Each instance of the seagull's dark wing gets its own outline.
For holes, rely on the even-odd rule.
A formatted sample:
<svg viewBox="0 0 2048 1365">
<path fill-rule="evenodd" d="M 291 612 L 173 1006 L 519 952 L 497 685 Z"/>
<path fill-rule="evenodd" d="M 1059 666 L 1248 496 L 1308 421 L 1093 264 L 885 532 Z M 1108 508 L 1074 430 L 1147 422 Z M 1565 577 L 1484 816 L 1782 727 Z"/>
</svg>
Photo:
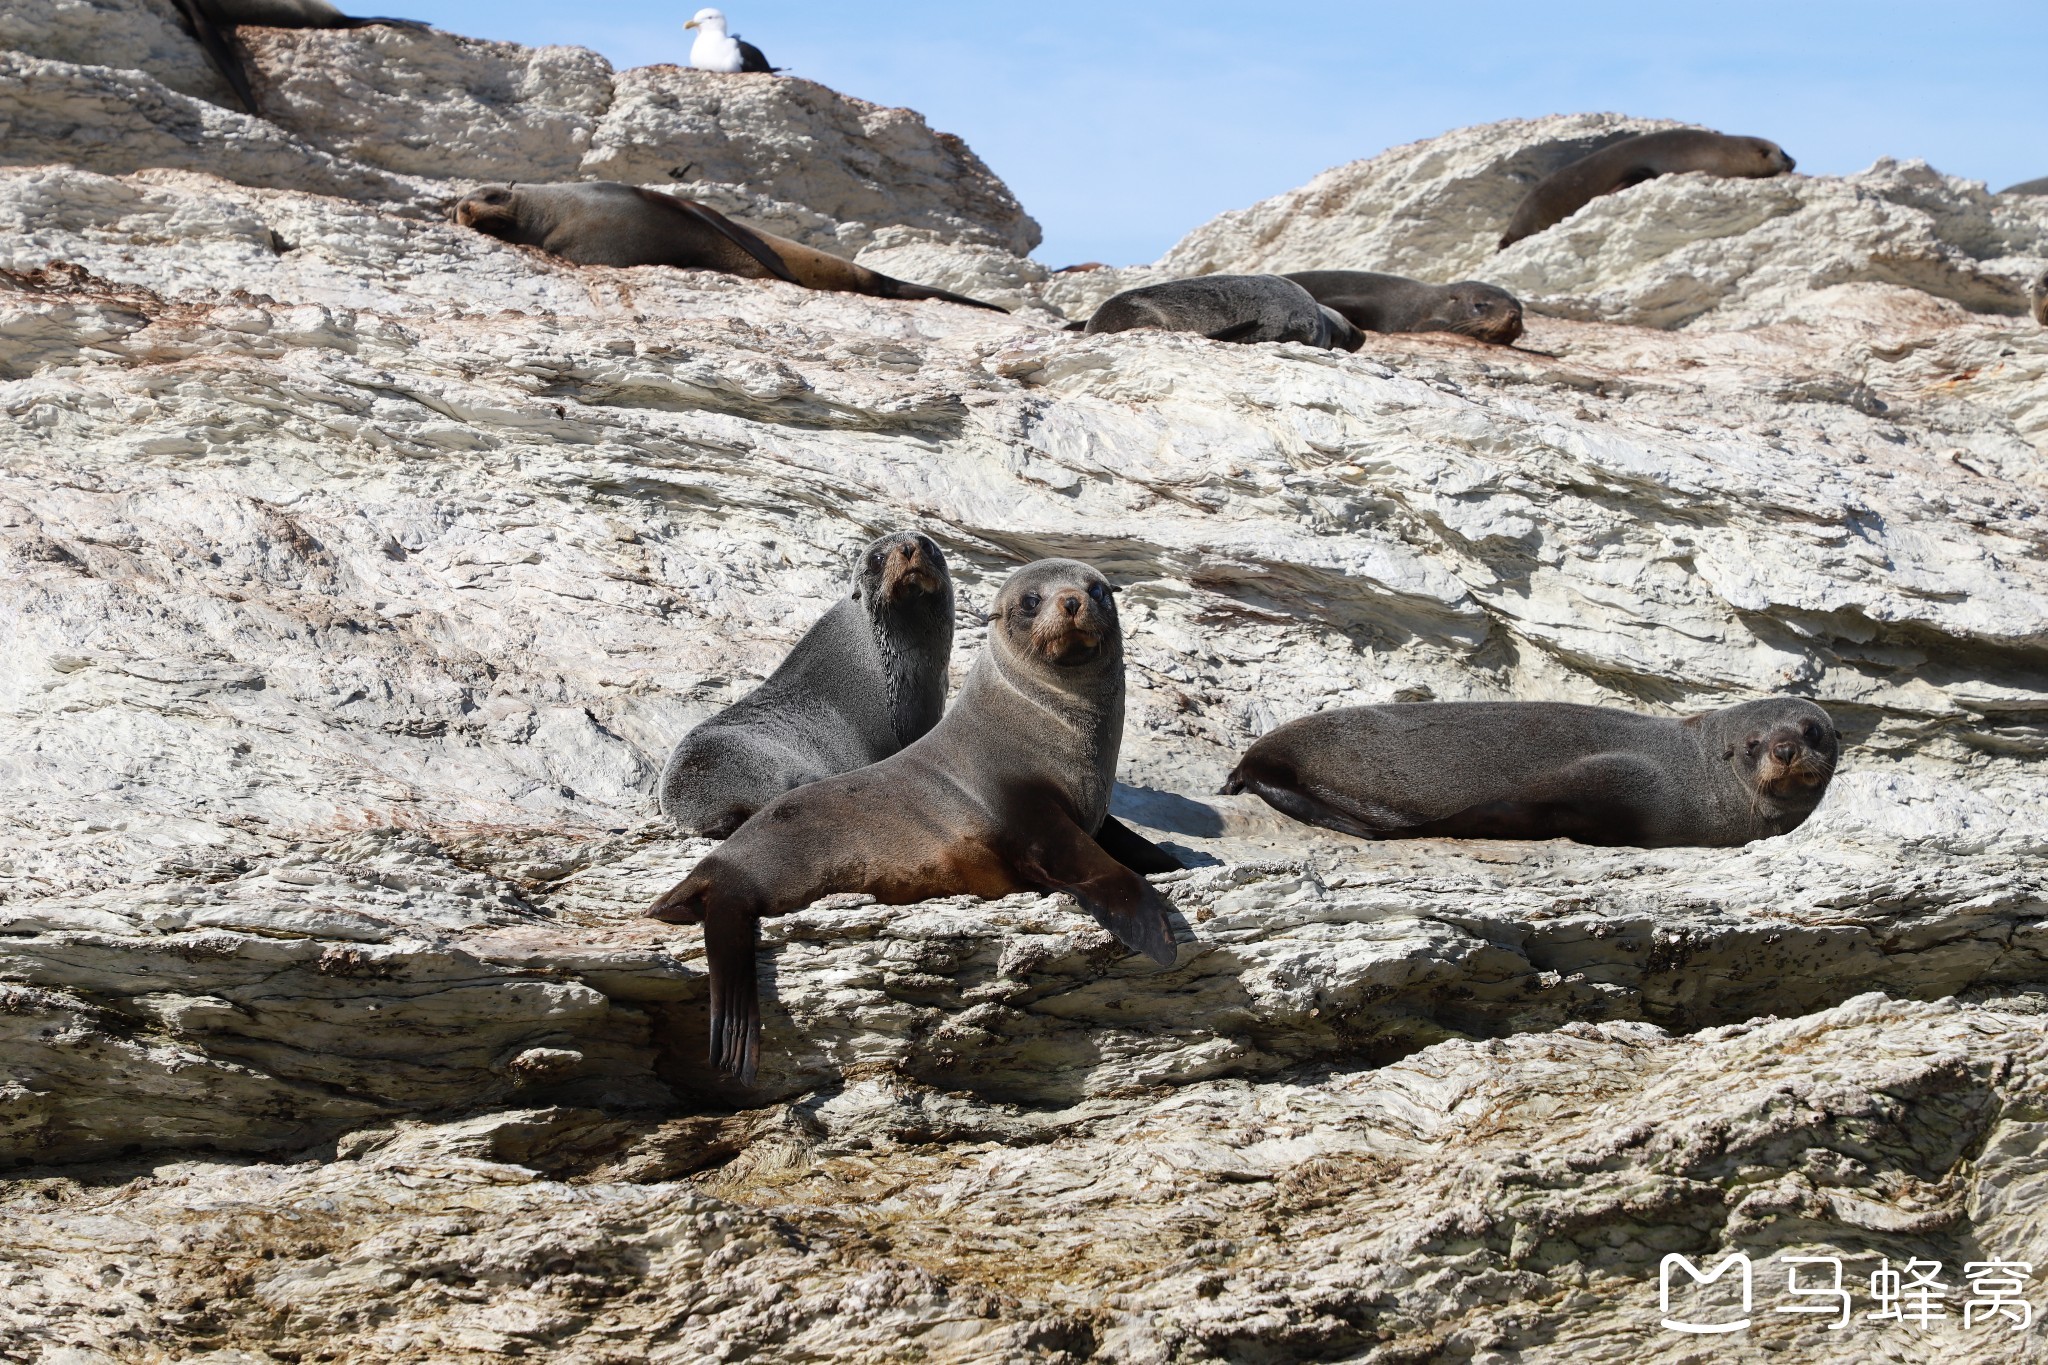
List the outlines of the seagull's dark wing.
<svg viewBox="0 0 2048 1365">
<path fill-rule="evenodd" d="M 771 73 L 781 70 L 770 65 L 760 49 L 735 35 L 735 39 L 742 56 L 741 73 Z"/>
</svg>

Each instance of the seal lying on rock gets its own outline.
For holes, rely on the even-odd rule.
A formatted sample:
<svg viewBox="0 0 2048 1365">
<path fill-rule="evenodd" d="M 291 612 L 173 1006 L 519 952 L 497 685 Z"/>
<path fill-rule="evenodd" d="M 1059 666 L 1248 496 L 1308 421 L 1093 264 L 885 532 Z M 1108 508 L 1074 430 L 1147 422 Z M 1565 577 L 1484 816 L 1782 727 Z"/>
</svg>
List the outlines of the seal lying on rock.
<svg viewBox="0 0 2048 1365">
<path fill-rule="evenodd" d="M 1301 285 L 1321 304 L 1340 313 L 1361 331 L 1379 333 L 1453 332 L 1492 344 L 1513 344 L 1523 333 L 1523 306 L 1505 289 L 1472 280 L 1437 286 L 1391 274 L 1346 270 L 1291 272 L 1284 277 Z"/>
<path fill-rule="evenodd" d="M 1775 143 L 1761 138 L 1726 135 L 1702 130 L 1681 129 L 1648 133 L 1628 138 L 1566 165 L 1534 186 L 1521 201 L 1498 245 L 1502 249 L 1565 220 L 1594 199 L 1663 175 L 1696 172 L 1724 178 L 1767 178 L 1793 171 L 1796 162 Z"/>
<path fill-rule="evenodd" d="M 1369 838 L 1448 837 L 1524 839 L 1570 838 L 1591 845 L 1728 847 L 1791 831 L 1812 814 L 1832 778 L 1839 752 L 1839 733 L 1823 708 L 1801 699 L 1771 697 L 1676 721 L 1584 705 L 1556 703 L 1411 703 L 1337 709 L 1285 723 L 1253 744 L 1230 774 L 1223 793 L 1251 792 L 1298 820 Z"/>
<path fill-rule="evenodd" d="M 2009 195 L 2048 196 L 2048 177 L 2042 177 L 2009 186 L 1997 193 Z"/>
<path fill-rule="evenodd" d="M 1363 333 L 1341 314 L 1321 304 L 1295 281 L 1279 275 L 1208 275 L 1138 287 L 1115 295 L 1101 304 L 1084 324 L 1069 324 L 1066 329 L 1101 334 L 1145 328 L 1197 333 L 1214 340 L 1251 343 L 1293 341 L 1322 348 L 1355 351 L 1363 344 Z"/>
<path fill-rule="evenodd" d="M 358 18 L 345 15 L 324 0 L 173 0 L 185 22 L 246 111 L 253 115 L 260 113 L 244 67 L 229 39 L 235 26 L 242 24 L 299 29 L 343 29 L 373 26 L 392 26 L 425 29 L 429 26 L 419 21 L 387 18 Z"/>
<path fill-rule="evenodd" d="M 868 544 L 855 570 L 852 590 L 811 627 L 769 678 L 737 702 L 698 725 L 675 748 L 662 775 L 659 799 L 662 813 L 686 830 L 722 839 L 783 791 L 880 761 L 921 737 L 937 723 L 944 707 L 954 623 L 954 592 L 943 553 L 929 537 L 901 531 Z"/>
<path fill-rule="evenodd" d="M 714 270 L 750 278 L 775 278 L 816 290 L 849 292 L 898 300 L 935 299 L 1001 312 L 1000 307 L 935 288 L 901 281 L 802 244 L 742 226 L 704 204 L 617 182 L 576 182 L 559 184 L 485 186 L 462 198 L 453 209 L 456 223 L 508 242 L 536 247 L 580 265 L 630 266 L 655 265 Z"/>
<path fill-rule="evenodd" d="M 1064 891 L 1072 896 L 1124 945 L 1169 966 L 1176 954 L 1166 899 L 1138 873 L 1171 870 L 1178 862 L 1107 815 L 1124 720 L 1124 666 L 1120 625 L 1107 580 L 1084 563 L 1056 558 L 1025 566 L 1004 583 L 990 616 L 988 643 L 953 705 L 930 732 L 892 758 L 785 793 L 764 807 L 647 912 L 660 921 L 703 924 L 710 988 L 710 1051 L 713 1064 L 750 1081 L 756 1069 L 760 1031 L 755 958 L 759 918 L 797 910 L 830 893 L 862 892 L 890 905 L 964 893 L 989 899 L 1021 891 Z"/>
</svg>

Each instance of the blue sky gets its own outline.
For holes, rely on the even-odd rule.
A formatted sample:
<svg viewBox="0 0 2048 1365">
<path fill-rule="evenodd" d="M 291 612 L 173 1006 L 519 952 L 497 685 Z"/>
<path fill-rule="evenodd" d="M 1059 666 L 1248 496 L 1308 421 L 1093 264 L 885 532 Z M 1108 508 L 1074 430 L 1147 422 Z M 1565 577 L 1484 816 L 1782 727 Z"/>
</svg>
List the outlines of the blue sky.
<svg viewBox="0 0 2048 1365">
<path fill-rule="evenodd" d="M 1508 117 L 1597 109 L 1680 119 L 1780 141 L 1806 172 L 1848 173 L 1883 155 L 1925 158 L 1941 170 L 2002 185 L 2048 174 L 2048 4 L 1771 3 L 1448 3 L 1317 2 L 1258 6 L 1182 0 L 1178 3 L 824 3 L 811 0 L 729 0 L 731 26 L 792 72 L 875 102 L 908 106 L 971 143 L 1045 228 L 1045 263 L 1149 261 L 1209 217 L 1300 184 L 1322 169 L 1454 127 Z M 559 0 L 373 0 L 342 0 L 352 12 L 393 12 L 471 36 L 593 47 L 619 66 L 686 60 L 691 0 L 564 4 Z"/>
</svg>

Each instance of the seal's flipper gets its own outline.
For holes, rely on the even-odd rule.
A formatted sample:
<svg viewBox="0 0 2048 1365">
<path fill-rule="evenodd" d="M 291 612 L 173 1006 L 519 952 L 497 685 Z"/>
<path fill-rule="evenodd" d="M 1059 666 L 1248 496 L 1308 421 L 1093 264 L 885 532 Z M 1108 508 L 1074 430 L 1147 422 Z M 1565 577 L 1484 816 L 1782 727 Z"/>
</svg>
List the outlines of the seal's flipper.
<svg viewBox="0 0 2048 1365">
<path fill-rule="evenodd" d="M 1000 306 L 932 287 L 899 280 L 872 271 L 878 284 L 877 296 L 905 300 L 939 300 L 1007 314 L 1009 310 Z"/>
<path fill-rule="evenodd" d="M 693 874 L 661 896 L 644 913 L 644 917 L 674 924 L 694 924 L 703 923 L 705 885 Z"/>
<path fill-rule="evenodd" d="M 647 201 L 661 205 L 711 227 L 743 250 L 778 279 L 791 284 L 801 284 L 770 245 L 755 233 L 705 205 L 664 193 L 635 187 L 635 192 Z"/>
<path fill-rule="evenodd" d="M 1236 324 L 1204 334 L 1208 339 L 1223 342 L 1237 342 L 1245 340 L 1260 329 L 1262 323 L 1257 319 Z"/>
<path fill-rule="evenodd" d="M 1064 324 L 1061 330 L 1067 332 L 1085 332 L 1087 324 L 1086 320 L 1075 320 Z"/>
<path fill-rule="evenodd" d="M 1120 863 L 1061 811 L 1047 810 L 1045 826 L 1031 839 L 1016 867 L 1026 882 L 1070 894 L 1125 947 L 1146 955 L 1162 966 L 1172 966 L 1177 952 L 1167 913 L 1172 904 L 1140 876 Z"/>
<path fill-rule="evenodd" d="M 704 934 L 709 980 L 709 1059 L 714 1067 L 750 1085 L 756 1077 L 761 1030 L 757 973 L 758 918 L 750 912 L 720 906 L 706 916 Z"/>
<path fill-rule="evenodd" d="M 1280 812 L 1305 823 L 1326 827 L 1362 838 L 1376 839 L 1407 826 L 1408 821 L 1393 822 L 1383 826 L 1369 824 L 1294 787 L 1280 785 L 1257 778 L 1234 776 L 1222 794 L 1253 793 Z"/>
<path fill-rule="evenodd" d="M 1182 870 L 1182 864 L 1173 854 L 1140 835 L 1111 816 L 1106 816 L 1095 836 L 1096 842 L 1123 866 L 1141 874 L 1151 874 Z"/>
<path fill-rule="evenodd" d="M 227 36 L 207 15 L 196 0 L 174 0 L 189 29 L 199 42 L 211 62 L 249 114 L 258 116 L 259 110 L 244 67 Z"/>
</svg>

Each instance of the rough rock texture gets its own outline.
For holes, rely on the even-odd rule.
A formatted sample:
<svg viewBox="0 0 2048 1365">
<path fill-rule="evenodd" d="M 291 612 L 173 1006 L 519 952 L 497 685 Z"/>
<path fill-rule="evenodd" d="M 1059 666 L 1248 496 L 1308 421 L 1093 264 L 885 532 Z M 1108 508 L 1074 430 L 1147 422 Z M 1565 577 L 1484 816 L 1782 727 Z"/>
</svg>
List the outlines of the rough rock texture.
<svg viewBox="0 0 2048 1365">
<path fill-rule="evenodd" d="M 12 53 L 0 97 L 44 163 L 0 176 L 0 944 L 2 1355 L 54 1361 L 487 1358 L 893 1360 L 2042 1360 L 2041 1335 L 1862 1323 L 1840 1334 L 1774 1311 L 1791 1254 L 2045 1264 L 2040 1220 L 2048 833 L 2048 331 L 1947 286 L 1968 272 L 1807 280 L 1766 250 L 1684 330 L 1544 316 L 1513 351 L 1439 338 L 1376 338 L 1357 356 L 1161 335 L 1072 336 L 1033 320 L 676 271 L 577 269 L 437 221 L 438 171 L 344 138 L 333 70 L 293 55 L 387 37 L 257 34 L 266 102 L 321 118 L 329 151 L 130 71 Z M 764 1074 L 745 1094 L 704 1072 L 698 935 L 636 918 L 704 849 L 652 821 L 652 780 L 674 738 L 761 679 L 839 587 L 847 553 L 904 523 L 938 537 L 961 585 L 960 672 L 996 582 L 1024 558 L 1078 554 L 1123 583 L 1132 697 L 1118 812 L 1184 851 L 1177 966 L 1134 960 L 1059 897 L 883 908 L 840 897 L 767 926 Z M 1211 793 L 1246 741 L 1324 705 L 1405 699 L 1560 698 L 1676 713 L 1782 689 L 1828 704 L 1850 745 L 1822 810 L 1795 835 L 1730 852 L 1347 839 Z M 584 58 L 400 34 L 362 106 L 463 126 L 447 62 L 525 73 L 492 115 L 544 145 L 597 79 Z M 903 212 L 869 246 L 1064 306 L 1132 271 L 1050 276 L 950 210 L 907 171 Z M 1755 1256 L 1757 1324 L 1712 1346 L 1656 1327 L 1659 1257 Z M 1526 124 L 1397 151 L 1414 216 L 1532 145 Z M 1682 298 L 1703 278 L 1662 245 L 1615 230 L 1617 299 Z M 621 89 L 684 101 L 683 77 L 610 72 L 589 145 L 643 158 L 659 137 L 620 133 Z M 1953 245 L 1978 202 L 1958 181 L 1891 170 Z M 1867 260 L 1849 217 L 1819 215 L 1797 251 Z M 185 161 L 128 157 L 119 114 L 185 148 Z M 1809 198 L 1900 205 L 1858 180 L 1783 182 Z M 824 126 L 790 90 L 782 147 Z M 1969 279 L 2004 280 L 2013 236 Z"/>
</svg>

